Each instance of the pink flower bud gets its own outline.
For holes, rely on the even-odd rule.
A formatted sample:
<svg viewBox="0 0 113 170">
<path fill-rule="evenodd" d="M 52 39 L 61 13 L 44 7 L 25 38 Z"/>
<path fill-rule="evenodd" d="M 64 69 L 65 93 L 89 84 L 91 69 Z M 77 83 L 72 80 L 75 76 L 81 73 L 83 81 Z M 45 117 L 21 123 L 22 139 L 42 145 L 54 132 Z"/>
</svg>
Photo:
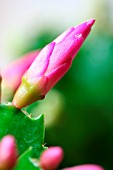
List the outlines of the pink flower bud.
<svg viewBox="0 0 113 170">
<path fill-rule="evenodd" d="M 2 80 L 1 73 L 0 75 L 0 103 L 1 101 L 1 84 Z"/>
<path fill-rule="evenodd" d="M 54 147 L 49 147 L 48 150 L 44 151 L 41 156 L 40 161 L 40 166 L 45 170 L 53 170 L 57 168 L 61 162 L 63 158 L 63 151 L 61 147 L 56 146 Z"/>
<path fill-rule="evenodd" d="M 89 164 L 85 164 L 87 165 L 81 165 L 73 167 L 65 168 L 62 170 L 104 170 L 101 166 Z"/>
<path fill-rule="evenodd" d="M 29 69 L 27 70 L 22 79 L 22 82 L 15 95 L 13 101 L 13 105 L 18 108 L 21 108 L 26 106 L 36 101 L 36 100 L 43 99 L 47 92 L 61 79 L 68 70 L 70 67 L 72 63 L 72 61 L 76 55 L 84 41 L 88 35 L 90 31 L 93 24 L 94 24 L 95 20 L 92 19 L 79 25 L 76 27 L 72 27 L 70 28 L 62 34 L 51 43 L 46 46 L 43 49 L 38 56 L 31 65 Z"/>
<path fill-rule="evenodd" d="M 20 84 L 21 82 L 21 78 L 22 76 L 29 67 L 38 54 L 40 52 L 36 51 L 32 51 L 34 52 L 31 52 L 25 55 L 24 57 L 20 58 L 8 66 L 7 67 L 7 68 L 3 70 L 2 74 L 3 80 L 3 85 L 8 87 L 9 88 L 13 91 L 15 92 Z"/>
<path fill-rule="evenodd" d="M 1 140 L 0 145 L 0 170 L 9 170 L 14 167 L 15 163 L 16 163 L 17 155 L 15 143 L 15 140 L 13 136 L 8 135 L 6 136 Z"/>
</svg>

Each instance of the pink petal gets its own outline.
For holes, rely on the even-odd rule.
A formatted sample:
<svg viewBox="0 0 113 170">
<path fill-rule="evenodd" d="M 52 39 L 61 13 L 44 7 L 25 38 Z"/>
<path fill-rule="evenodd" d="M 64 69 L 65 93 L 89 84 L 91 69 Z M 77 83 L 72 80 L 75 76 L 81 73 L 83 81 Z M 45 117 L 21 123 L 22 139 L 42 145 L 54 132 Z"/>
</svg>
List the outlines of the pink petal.
<svg viewBox="0 0 113 170">
<path fill-rule="evenodd" d="M 34 61 L 30 67 L 26 74 L 27 78 L 29 79 L 36 76 L 40 76 L 44 74 L 47 68 L 49 63 L 50 57 L 54 48 L 55 44 L 54 42 L 51 43 L 44 47 L 43 49 L 38 56 Z"/>
<path fill-rule="evenodd" d="M 55 69 L 51 72 L 49 72 L 51 73 L 47 75 L 48 81 L 47 89 L 46 93 L 61 79 L 61 77 L 63 77 L 66 72 L 67 72 L 70 67 L 72 63 L 72 59 L 70 58 L 67 62 L 61 65 Z"/>
<path fill-rule="evenodd" d="M 75 27 L 72 27 L 70 28 L 65 31 L 54 40 L 55 43 L 58 43 L 62 41 L 72 32 L 73 32 L 74 28 Z"/>
<path fill-rule="evenodd" d="M 52 71 L 52 70 L 66 62 L 69 58 L 71 58 L 75 57 L 76 54 L 81 46 L 83 42 L 83 37 L 81 35 L 77 36 L 73 35 L 71 37 L 67 37 L 64 42 L 63 40 L 61 43 L 56 44 L 56 45 L 51 56 L 50 60 L 49 65 L 46 72 L 48 72 Z"/>
<path fill-rule="evenodd" d="M 73 167 L 65 168 L 62 170 L 104 170 L 101 166 L 95 165 L 88 164 L 84 165 L 81 165 Z"/>
<path fill-rule="evenodd" d="M 17 89 L 21 81 L 21 78 L 22 76 L 29 67 L 38 54 L 40 52 L 38 51 L 34 51 L 32 52 L 31 52 L 25 55 L 24 57 L 20 58 L 7 67 L 5 70 L 4 69 L 2 73 L 4 84 L 6 84 L 8 86 L 14 91 Z"/>
</svg>

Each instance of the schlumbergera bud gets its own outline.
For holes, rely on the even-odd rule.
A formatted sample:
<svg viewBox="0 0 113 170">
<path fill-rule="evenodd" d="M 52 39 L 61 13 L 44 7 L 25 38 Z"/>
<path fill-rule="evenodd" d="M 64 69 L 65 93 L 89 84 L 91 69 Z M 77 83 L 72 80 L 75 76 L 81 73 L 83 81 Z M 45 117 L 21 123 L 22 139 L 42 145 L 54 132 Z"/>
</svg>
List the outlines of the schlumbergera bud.
<svg viewBox="0 0 113 170">
<path fill-rule="evenodd" d="M 57 168 L 63 159 L 63 149 L 62 148 L 58 146 L 53 146 L 55 147 L 49 147 L 47 151 L 46 149 L 42 154 L 40 160 L 40 166 L 41 166 L 43 170 L 53 170 Z"/>
<path fill-rule="evenodd" d="M 15 95 L 12 103 L 15 107 L 20 108 L 24 107 L 36 101 L 44 98 L 44 97 L 47 93 L 64 75 L 68 70 L 70 67 L 72 63 L 72 61 L 76 55 L 84 41 L 90 32 L 91 28 L 95 21 L 94 19 L 87 21 L 75 27 L 71 27 L 52 42 L 46 46 L 45 47 L 36 58 L 24 75 L 22 78 L 22 82 Z"/>
<path fill-rule="evenodd" d="M 0 75 L 0 103 L 1 101 L 1 84 L 2 78 L 0 73 Z"/>
<path fill-rule="evenodd" d="M 17 158 L 17 153 L 15 144 L 15 140 L 13 136 L 9 135 L 6 136 L 1 140 L 0 145 L 0 170 L 9 170 L 13 168 L 15 166 Z"/>
<path fill-rule="evenodd" d="M 72 167 L 62 169 L 65 170 L 104 170 L 101 166 L 97 165 L 89 164 L 85 164 L 87 165 L 80 165 Z"/>
</svg>

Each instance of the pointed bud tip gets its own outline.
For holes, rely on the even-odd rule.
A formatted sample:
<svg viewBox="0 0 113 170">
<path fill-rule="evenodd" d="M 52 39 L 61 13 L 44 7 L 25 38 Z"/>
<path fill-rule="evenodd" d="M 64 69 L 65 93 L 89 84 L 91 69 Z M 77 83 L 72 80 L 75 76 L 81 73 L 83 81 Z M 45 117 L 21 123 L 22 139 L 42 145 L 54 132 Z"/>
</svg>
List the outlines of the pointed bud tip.
<svg viewBox="0 0 113 170">
<path fill-rule="evenodd" d="M 74 26 L 74 29 L 79 28 L 79 29 L 82 28 L 82 29 L 85 28 L 92 27 L 94 24 L 96 20 L 94 19 L 90 19 L 76 26 Z"/>
<path fill-rule="evenodd" d="M 85 22 L 87 22 L 87 25 L 91 26 L 89 27 L 93 26 L 94 22 L 95 24 L 95 19 L 91 19 Z"/>
<path fill-rule="evenodd" d="M 75 31 L 76 29 L 78 34 L 82 34 L 83 39 L 85 40 L 86 38 L 89 34 L 91 30 L 91 28 L 95 22 L 95 19 L 91 19 L 87 21 L 82 23 L 82 24 L 79 25 L 75 27 Z"/>
</svg>

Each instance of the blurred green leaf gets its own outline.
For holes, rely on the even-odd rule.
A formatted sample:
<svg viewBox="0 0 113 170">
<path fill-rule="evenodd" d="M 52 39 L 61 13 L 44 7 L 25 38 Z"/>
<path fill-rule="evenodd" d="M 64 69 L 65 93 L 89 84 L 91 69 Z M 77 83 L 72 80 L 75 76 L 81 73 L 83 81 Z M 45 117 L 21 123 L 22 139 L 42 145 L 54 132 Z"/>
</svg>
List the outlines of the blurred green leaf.
<svg viewBox="0 0 113 170">
<path fill-rule="evenodd" d="M 27 168 L 27 170 L 41 170 L 41 169 L 38 164 L 38 160 L 34 160 L 31 158 L 32 152 L 32 148 L 29 148 L 26 152 L 22 154 L 20 158 L 19 157 L 16 167 L 12 170 L 22 170 Z"/>
</svg>

